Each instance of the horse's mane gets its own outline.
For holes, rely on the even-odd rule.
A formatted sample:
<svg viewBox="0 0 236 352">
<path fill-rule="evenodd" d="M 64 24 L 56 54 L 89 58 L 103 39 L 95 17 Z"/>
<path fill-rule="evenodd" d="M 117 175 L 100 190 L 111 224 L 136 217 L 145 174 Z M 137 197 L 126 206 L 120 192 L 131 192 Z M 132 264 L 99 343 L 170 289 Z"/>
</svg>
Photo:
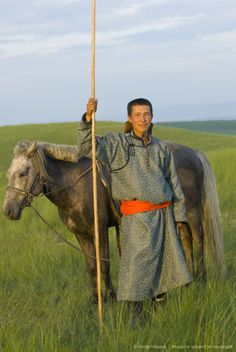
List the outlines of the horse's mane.
<svg viewBox="0 0 236 352">
<path fill-rule="evenodd" d="M 78 151 L 76 146 L 72 145 L 67 145 L 55 144 L 44 142 L 38 142 L 38 144 L 43 150 L 46 154 L 48 156 L 54 159 L 58 160 L 67 161 L 75 163 L 77 163 L 78 159 Z"/>
<path fill-rule="evenodd" d="M 21 141 L 19 142 L 15 145 L 13 153 L 15 158 L 16 157 L 19 156 L 25 153 L 28 149 L 32 143 L 33 142 L 27 141 Z"/>
</svg>

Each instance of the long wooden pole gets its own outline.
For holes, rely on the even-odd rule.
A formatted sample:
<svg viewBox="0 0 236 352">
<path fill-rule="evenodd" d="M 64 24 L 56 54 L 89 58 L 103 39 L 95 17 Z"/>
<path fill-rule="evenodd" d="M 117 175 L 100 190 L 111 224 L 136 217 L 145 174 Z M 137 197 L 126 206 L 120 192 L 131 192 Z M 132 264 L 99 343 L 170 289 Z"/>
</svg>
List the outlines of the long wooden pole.
<svg viewBox="0 0 236 352">
<path fill-rule="evenodd" d="M 99 234 L 98 217 L 97 194 L 97 180 L 96 157 L 96 145 L 95 122 L 95 112 L 93 112 L 92 119 L 92 155 L 93 177 L 93 183 L 94 217 L 94 223 L 95 237 L 96 253 L 97 275 L 98 302 L 98 312 L 100 325 L 100 329 L 102 332 L 103 320 L 102 294 L 101 289 L 101 270 L 100 257 Z M 96 18 L 96 0 L 92 0 L 92 39 L 91 62 L 91 97 L 95 99 L 95 40 Z"/>
</svg>

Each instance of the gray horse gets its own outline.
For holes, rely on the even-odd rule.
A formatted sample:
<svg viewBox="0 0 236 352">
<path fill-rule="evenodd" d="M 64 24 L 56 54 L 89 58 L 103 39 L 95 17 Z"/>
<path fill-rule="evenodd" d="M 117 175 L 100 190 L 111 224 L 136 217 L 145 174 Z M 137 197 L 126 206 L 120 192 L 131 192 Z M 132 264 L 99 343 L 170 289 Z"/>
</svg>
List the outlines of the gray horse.
<svg viewBox="0 0 236 352">
<path fill-rule="evenodd" d="M 84 254 L 91 281 L 93 299 L 97 301 L 96 257 L 94 241 L 93 206 L 91 160 L 84 158 L 77 161 L 77 149 L 73 146 L 63 146 L 41 142 L 40 143 L 24 141 L 19 143 L 15 146 L 13 159 L 8 172 L 8 184 L 3 205 L 4 214 L 10 219 L 15 220 L 20 219 L 23 208 L 30 205 L 34 197 L 43 194 L 53 203 L 57 206 L 60 218 L 66 226 L 76 237 Z M 176 167 L 180 183 L 185 196 L 188 222 L 181 231 L 180 235 L 188 265 L 193 274 L 198 278 L 206 278 L 206 272 L 204 260 L 205 244 L 207 253 L 211 254 L 215 264 L 222 268 L 224 255 L 223 248 L 223 240 L 220 223 L 220 212 L 214 175 L 207 159 L 203 154 L 185 146 L 165 142 L 173 152 Z M 102 177 L 98 177 L 99 223 L 101 267 L 105 285 L 105 297 L 115 298 L 115 292 L 110 276 L 109 247 L 108 228 L 116 225 L 117 235 L 119 218 L 109 193 L 109 188 L 105 187 Z M 193 241 L 196 248 L 196 257 L 193 262 Z"/>
</svg>

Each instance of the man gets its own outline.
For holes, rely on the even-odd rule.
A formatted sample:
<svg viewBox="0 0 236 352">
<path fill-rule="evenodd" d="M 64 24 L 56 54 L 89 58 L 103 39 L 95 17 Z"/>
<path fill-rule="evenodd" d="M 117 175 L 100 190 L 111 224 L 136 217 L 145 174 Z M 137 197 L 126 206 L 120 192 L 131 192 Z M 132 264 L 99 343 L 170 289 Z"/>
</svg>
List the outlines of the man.
<svg viewBox="0 0 236 352">
<path fill-rule="evenodd" d="M 152 105 L 148 100 L 141 98 L 131 101 L 128 105 L 128 121 L 126 125 L 126 132 L 117 134 L 110 133 L 103 137 L 97 138 L 97 158 L 107 165 L 111 178 L 112 197 L 120 202 L 122 215 L 121 258 L 117 299 L 124 301 L 130 301 L 129 305 L 135 311 L 141 311 L 142 303 L 145 299 L 154 299 L 161 296 L 166 292 L 178 286 L 186 284 L 191 281 L 191 276 L 186 263 L 180 240 L 175 227 L 182 228 L 182 223 L 186 221 L 184 198 L 176 173 L 172 153 L 160 140 L 151 136 L 153 114 Z M 97 101 L 90 98 L 87 107 L 87 111 L 83 116 L 78 132 L 78 150 L 79 156 L 91 157 L 91 124 L 92 114 L 97 108 Z"/>
</svg>

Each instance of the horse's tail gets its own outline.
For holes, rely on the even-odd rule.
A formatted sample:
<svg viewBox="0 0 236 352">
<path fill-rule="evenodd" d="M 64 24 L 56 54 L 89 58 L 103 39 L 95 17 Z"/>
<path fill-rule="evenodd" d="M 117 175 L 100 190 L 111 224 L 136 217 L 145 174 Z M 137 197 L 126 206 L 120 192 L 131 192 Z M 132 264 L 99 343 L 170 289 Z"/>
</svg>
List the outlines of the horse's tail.
<svg viewBox="0 0 236 352">
<path fill-rule="evenodd" d="M 206 254 L 223 273 L 224 267 L 224 251 L 223 234 L 221 224 L 221 217 L 218 194 L 217 191 L 215 177 L 210 163 L 205 155 L 201 152 L 196 152 L 201 162 L 203 169 L 204 177 L 201 198 L 201 220 L 203 228 L 204 236 L 204 245 L 206 249 Z"/>
</svg>

